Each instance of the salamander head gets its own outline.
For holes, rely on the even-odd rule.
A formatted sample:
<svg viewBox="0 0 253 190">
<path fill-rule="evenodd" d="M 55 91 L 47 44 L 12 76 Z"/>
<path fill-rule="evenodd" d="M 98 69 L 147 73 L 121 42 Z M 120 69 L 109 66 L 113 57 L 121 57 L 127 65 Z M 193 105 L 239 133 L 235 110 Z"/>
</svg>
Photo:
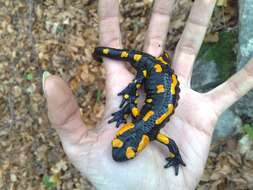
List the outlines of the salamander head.
<svg viewBox="0 0 253 190">
<path fill-rule="evenodd" d="M 112 148 L 113 146 L 112 152 L 112 156 L 115 161 L 125 161 L 127 160 L 132 159 L 136 156 L 137 150 L 135 144 L 136 144 L 133 139 L 131 140 L 130 138 L 125 141 L 119 137 L 117 138 L 115 138 L 112 142 Z"/>
<path fill-rule="evenodd" d="M 115 138 L 112 142 L 112 156 L 114 160 L 119 162 L 128 160 L 133 159 L 136 155 L 136 153 L 137 151 L 135 146 L 134 148 L 134 144 L 136 143 L 130 141 L 130 139 L 126 141 L 121 141 L 123 140 L 119 138 Z"/>
<path fill-rule="evenodd" d="M 143 131 L 136 130 L 136 128 L 132 128 L 128 130 L 126 130 L 122 133 L 119 132 L 117 133 L 121 135 L 116 135 L 116 137 L 112 142 L 112 148 L 113 146 L 112 152 L 112 156 L 115 161 L 124 161 L 132 159 L 148 145 L 149 141 L 149 137 L 141 132 Z M 130 124 L 125 124 L 128 125 Z"/>
</svg>

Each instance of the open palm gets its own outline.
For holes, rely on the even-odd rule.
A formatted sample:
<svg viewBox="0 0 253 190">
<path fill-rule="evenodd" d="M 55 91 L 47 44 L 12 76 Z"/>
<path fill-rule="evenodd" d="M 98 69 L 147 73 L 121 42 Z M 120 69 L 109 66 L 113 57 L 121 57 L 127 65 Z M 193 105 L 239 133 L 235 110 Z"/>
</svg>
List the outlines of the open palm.
<svg viewBox="0 0 253 190">
<path fill-rule="evenodd" d="M 181 167 L 177 177 L 172 168 L 164 169 L 166 155 L 169 151 L 160 144 L 153 142 L 133 160 L 121 163 L 113 161 L 111 142 L 116 132 L 115 124 L 108 124 L 111 113 L 117 111 L 121 100 L 117 95 L 133 78 L 132 74 L 127 70 L 123 63 L 107 59 L 104 60 L 106 72 L 106 110 L 103 118 L 96 128 L 96 131 L 87 129 L 82 122 L 77 104 L 69 88 L 59 77 L 44 75 L 43 85 L 48 104 L 49 116 L 53 126 L 60 135 L 65 152 L 76 167 L 85 176 L 99 189 L 194 189 L 198 183 L 204 168 L 208 154 L 210 142 L 214 126 L 220 114 L 253 87 L 253 65 L 252 60 L 240 71 L 223 84 L 208 93 L 202 94 L 192 90 L 190 86 L 192 67 L 201 44 L 215 4 L 215 0 L 196 0 L 194 4 L 185 29 L 176 49 L 173 67 L 179 79 L 181 92 L 178 106 L 175 113 L 163 131 L 177 143 L 186 167 Z M 174 0 L 157 0 L 154 5 L 153 11 L 143 50 L 155 56 L 160 55 L 163 50 L 168 29 L 170 14 Z M 119 24 L 118 0 L 99 0 L 100 26 L 100 45 L 117 48 L 121 48 Z"/>
</svg>

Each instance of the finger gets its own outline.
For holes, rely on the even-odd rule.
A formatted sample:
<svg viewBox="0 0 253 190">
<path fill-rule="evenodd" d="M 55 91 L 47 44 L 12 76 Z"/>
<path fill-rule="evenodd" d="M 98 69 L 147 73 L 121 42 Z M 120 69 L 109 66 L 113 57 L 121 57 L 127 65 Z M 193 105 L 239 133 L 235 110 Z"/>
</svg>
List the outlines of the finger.
<svg viewBox="0 0 253 190">
<path fill-rule="evenodd" d="M 43 85 L 44 93 L 46 97 L 48 110 L 48 115 L 53 127 L 56 129 L 60 136 L 64 141 L 68 141 L 74 144 L 87 135 L 87 129 L 82 122 L 78 106 L 71 92 L 71 91 L 63 80 L 56 76 L 50 75 L 46 71 L 43 75 Z"/>
<path fill-rule="evenodd" d="M 174 2 L 174 0 L 156 0 L 154 4 L 153 10 L 148 30 L 145 39 L 144 47 L 144 51 L 153 55 L 154 56 L 159 56 L 162 52 L 164 48 L 168 31 L 170 19 L 171 12 Z"/>
<path fill-rule="evenodd" d="M 222 84 L 206 94 L 207 97 L 213 102 L 214 108 L 217 114 L 220 114 L 238 100 L 250 90 L 253 88 L 253 59 L 251 59 L 248 64 L 237 73 L 232 76 L 232 77 Z"/>
<path fill-rule="evenodd" d="M 119 22 L 119 4 L 118 0 L 99 0 L 99 23 L 100 46 L 106 46 L 114 48 L 122 48 L 121 36 Z M 131 75 L 122 62 L 116 61 L 109 59 L 104 59 L 104 63 L 106 71 L 106 89 L 107 105 L 111 105 L 110 101 L 111 102 L 116 100 L 119 101 L 119 97 L 117 97 L 117 93 L 124 88 L 125 85 L 130 81 Z"/>
<path fill-rule="evenodd" d="M 193 5 L 187 22 L 181 38 L 176 48 L 174 61 L 175 65 L 174 68 L 176 72 L 182 79 L 184 83 L 190 85 L 190 83 L 192 72 L 193 65 L 205 35 L 207 27 L 213 11 L 216 1 L 217 0 L 196 0 Z"/>
<path fill-rule="evenodd" d="M 119 22 L 119 5 L 118 0 L 99 0 L 98 10 L 99 16 L 99 25 L 100 45 L 103 46 L 110 46 L 116 48 L 121 48 L 122 46 L 120 29 Z"/>
</svg>

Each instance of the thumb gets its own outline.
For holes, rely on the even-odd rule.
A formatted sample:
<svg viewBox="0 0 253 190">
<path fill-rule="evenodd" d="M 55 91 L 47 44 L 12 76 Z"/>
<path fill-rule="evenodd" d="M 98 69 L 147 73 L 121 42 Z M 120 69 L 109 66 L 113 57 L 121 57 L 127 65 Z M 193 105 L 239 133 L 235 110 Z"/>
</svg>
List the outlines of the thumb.
<svg viewBox="0 0 253 190">
<path fill-rule="evenodd" d="M 52 125 L 57 131 L 61 138 L 61 140 L 73 144 L 78 143 L 79 140 L 86 136 L 87 136 L 88 132 L 82 121 L 80 113 L 79 108 L 72 93 L 70 89 L 67 85 L 60 77 L 51 75 L 48 71 L 43 73 L 43 90 L 46 97 L 47 103 L 49 120 L 51 121 Z"/>
</svg>

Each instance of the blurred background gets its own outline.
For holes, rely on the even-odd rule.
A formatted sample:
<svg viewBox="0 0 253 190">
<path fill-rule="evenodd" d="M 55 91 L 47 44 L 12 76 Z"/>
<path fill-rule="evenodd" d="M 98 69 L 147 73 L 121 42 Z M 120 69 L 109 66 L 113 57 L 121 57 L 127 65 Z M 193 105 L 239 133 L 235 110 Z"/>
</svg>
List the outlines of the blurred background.
<svg viewBox="0 0 253 190">
<path fill-rule="evenodd" d="M 84 189 L 89 190 L 94 189 L 87 179 L 81 177 L 78 171 L 71 165 L 63 151 L 58 137 L 55 130 L 51 128 L 47 116 L 41 81 L 43 70 L 59 75 L 68 82 L 79 104 L 84 123 L 90 127 L 94 127 L 103 114 L 105 101 L 104 81 L 105 75 L 102 65 L 94 61 L 91 56 L 93 49 L 98 43 L 98 25 L 97 0 L 0 0 L 0 190 L 23 190 Z M 202 92 L 208 91 L 224 81 L 239 69 L 249 58 L 253 51 L 252 43 L 253 15 L 249 15 L 253 0 L 236 1 L 238 0 L 218 0 L 202 47 L 195 65 L 192 82 L 192 87 L 196 90 Z M 211 150 L 203 177 L 197 189 L 202 190 L 213 189 L 253 189 L 253 96 L 251 92 L 222 115 L 218 123 L 215 131 Z M 120 5 L 123 40 L 125 47 L 141 50 L 143 46 L 143 40 L 150 16 L 153 0 L 122 0 Z M 182 32 L 192 4 L 192 0 L 177 0 L 175 6 L 166 45 L 166 50 L 173 51 Z"/>
</svg>

